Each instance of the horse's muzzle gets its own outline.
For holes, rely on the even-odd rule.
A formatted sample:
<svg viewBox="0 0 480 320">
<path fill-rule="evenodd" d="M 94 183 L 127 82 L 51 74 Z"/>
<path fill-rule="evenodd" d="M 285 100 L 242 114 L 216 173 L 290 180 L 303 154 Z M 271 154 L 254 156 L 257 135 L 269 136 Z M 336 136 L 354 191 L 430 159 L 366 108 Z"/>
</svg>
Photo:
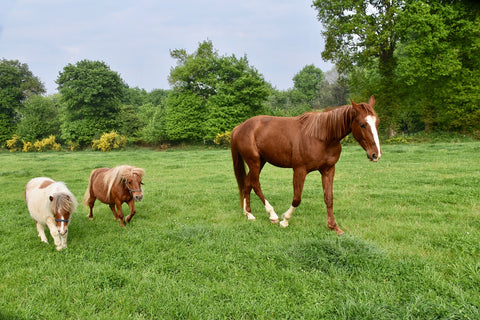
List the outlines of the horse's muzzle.
<svg viewBox="0 0 480 320">
<path fill-rule="evenodd" d="M 133 197 L 135 201 L 141 201 L 143 198 L 143 194 L 139 194 L 141 195 L 134 195 Z"/>
</svg>

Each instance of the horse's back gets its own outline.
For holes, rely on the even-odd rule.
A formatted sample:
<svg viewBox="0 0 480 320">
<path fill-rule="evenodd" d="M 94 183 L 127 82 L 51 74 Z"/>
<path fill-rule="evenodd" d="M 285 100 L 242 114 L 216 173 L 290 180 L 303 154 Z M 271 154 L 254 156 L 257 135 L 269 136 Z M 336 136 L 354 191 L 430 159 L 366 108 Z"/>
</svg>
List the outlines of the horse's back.
<svg viewBox="0 0 480 320">
<path fill-rule="evenodd" d="M 291 165 L 292 149 L 294 145 L 298 145 L 299 133 L 299 123 L 296 118 L 291 117 L 257 116 L 249 119 L 237 126 L 232 134 L 232 146 L 236 148 L 242 155 L 247 157 L 251 156 L 255 158 L 260 156 L 269 162 L 277 166 L 283 167 L 287 167 Z"/>
<path fill-rule="evenodd" d="M 107 195 L 108 185 L 105 180 L 105 174 L 112 168 L 99 168 L 92 170 L 90 177 L 89 187 L 89 191 L 90 195 L 89 196 L 96 198 L 100 201 L 104 203 L 112 203 Z"/>
</svg>

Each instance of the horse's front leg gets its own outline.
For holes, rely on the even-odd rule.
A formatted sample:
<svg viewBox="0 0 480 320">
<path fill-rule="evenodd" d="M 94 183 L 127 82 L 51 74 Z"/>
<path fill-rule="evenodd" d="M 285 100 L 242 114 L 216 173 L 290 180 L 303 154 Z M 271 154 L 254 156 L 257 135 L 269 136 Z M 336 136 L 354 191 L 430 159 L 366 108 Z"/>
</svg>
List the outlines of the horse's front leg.
<svg viewBox="0 0 480 320">
<path fill-rule="evenodd" d="M 115 203 L 111 203 L 110 205 L 109 203 L 109 206 L 114 216 L 115 221 L 116 220 L 120 220 L 119 219 L 117 212 L 115 208 Z"/>
<path fill-rule="evenodd" d="M 281 227 L 287 227 L 295 209 L 300 205 L 301 201 L 301 197 L 307 172 L 304 168 L 294 168 L 293 182 L 294 190 L 294 195 L 291 206 L 282 216 L 283 220 L 279 223 Z"/>
<path fill-rule="evenodd" d="M 121 203 L 118 199 L 116 202 L 115 200 L 115 204 L 118 214 L 117 216 L 120 221 L 122 227 L 125 227 L 125 223 L 124 216 L 122 209 L 122 201 Z"/>
<path fill-rule="evenodd" d="M 49 228 L 50 232 L 51 235 L 54 240 L 54 242 L 56 246 L 57 251 L 59 251 L 62 249 L 63 249 L 62 243 L 60 237 L 60 233 L 56 224 L 53 217 L 48 217 L 46 220 L 47 227 Z"/>
<path fill-rule="evenodd" d="M 41 241 L 47 243 L 48 245 L 48 239 L 47 239 L 45 234 L 44 225 L 36 221 L 35 221 L 38 233 L 38 235 L 41 239 Z"/>
<path fill-rule="evenodd" d="M 130 210 L 130 214 L 126 217 L 126 222 L 129 223 L 131 219 L 132 219 L 136 212 L 135 208 L 134 199 L 132 198 L 131 200 L 127 202 Z"/>
<path fill-rule="evenodd" d="M 324 200 L 326 205 L 327 211 L 327 225 L 331 230 L 335 230 L 338 236 L 344 234 L 343 230 L 340 229 L 337 225 L 334 218 L 333 205 L 333 183 L 335 171 L 335 167 L 333 165 L 332 167 L 320 171 L 322 175 L 322 184 L 324 192 Z"/>
</svg>

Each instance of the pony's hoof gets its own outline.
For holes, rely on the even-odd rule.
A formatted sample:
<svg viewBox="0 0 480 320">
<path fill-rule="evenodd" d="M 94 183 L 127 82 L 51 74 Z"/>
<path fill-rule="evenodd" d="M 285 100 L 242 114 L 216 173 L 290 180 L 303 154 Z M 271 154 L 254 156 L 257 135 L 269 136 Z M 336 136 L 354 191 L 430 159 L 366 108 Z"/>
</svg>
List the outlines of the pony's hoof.
<svg viewBox="0 0 480 320">
<path fill-rule="evenodd" d="M 275 219 L 270 219 L 270 221 L 272 224 L 276 224 L 279 223 L 279 219 L 277 218 Z"/>
<path fill-rule="evenodd" d="M 60 251 L 64 248 L 61 246 L 57 246 L 56 249 L 58 251 Z"/>
<path fill-rule="evenodd" d="M 280 222 L 280 227 L 285 228 L 289 226 L 289 225 L 288 221 L 283 220 L 283 221 Z"/>
<path fill-rule="evenodd" d="M 248 213 L 247 215 L 247 219 L 250 220 L 256 220 L 256 217 L 254 216 L 252 215 L 254 214 Z"/>
</svg>

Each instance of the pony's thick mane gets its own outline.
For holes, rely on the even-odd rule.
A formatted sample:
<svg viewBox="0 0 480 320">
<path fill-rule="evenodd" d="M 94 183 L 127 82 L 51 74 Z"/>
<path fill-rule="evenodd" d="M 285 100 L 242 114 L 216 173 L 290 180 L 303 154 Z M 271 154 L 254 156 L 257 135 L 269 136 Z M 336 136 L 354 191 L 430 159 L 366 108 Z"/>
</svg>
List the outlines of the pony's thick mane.
<svg viewBox="0 0 480 320">
<path fill-rule="evenodd" d="M 66 191 L 61 191 L 53 194 L 52 197 L 53 198 L 50 204 L 53 213 L 54 212 L 58 212 L 59 210 L 63 210 L 68 212 L 72 212 L 76 211 L 77 205 L 78 205 L 75 197 L 70 192 Z M 65 188 L 66 190 L 66 186 L 62 183 L 61 183 Z"/>
<path fill-rule="evenodd" d="M 114 184 L 119 184 L 122 180 L 127 178 L 135 174 L 140 175 L 138 176 L 143 177 L 145 170 L 141 168 L 136 167 L 127 165 L 122 165 L 111 169 L 106 172 L 104 176 L 104 183 L 108 186 L 107 193 L 107 200 L 110 196 L 110 192 Z"/>
<path fill-rule="evenodd" d="M 317 138 L 323 141 L 333 138 L 339 138 L 346 133 L 351 125 L 353 107 L 349 105 L 328 109 L 318 112 L 307 112 L 297 117 L 301 124 L 301 129 L 304 134 Z"/>
</svg>

